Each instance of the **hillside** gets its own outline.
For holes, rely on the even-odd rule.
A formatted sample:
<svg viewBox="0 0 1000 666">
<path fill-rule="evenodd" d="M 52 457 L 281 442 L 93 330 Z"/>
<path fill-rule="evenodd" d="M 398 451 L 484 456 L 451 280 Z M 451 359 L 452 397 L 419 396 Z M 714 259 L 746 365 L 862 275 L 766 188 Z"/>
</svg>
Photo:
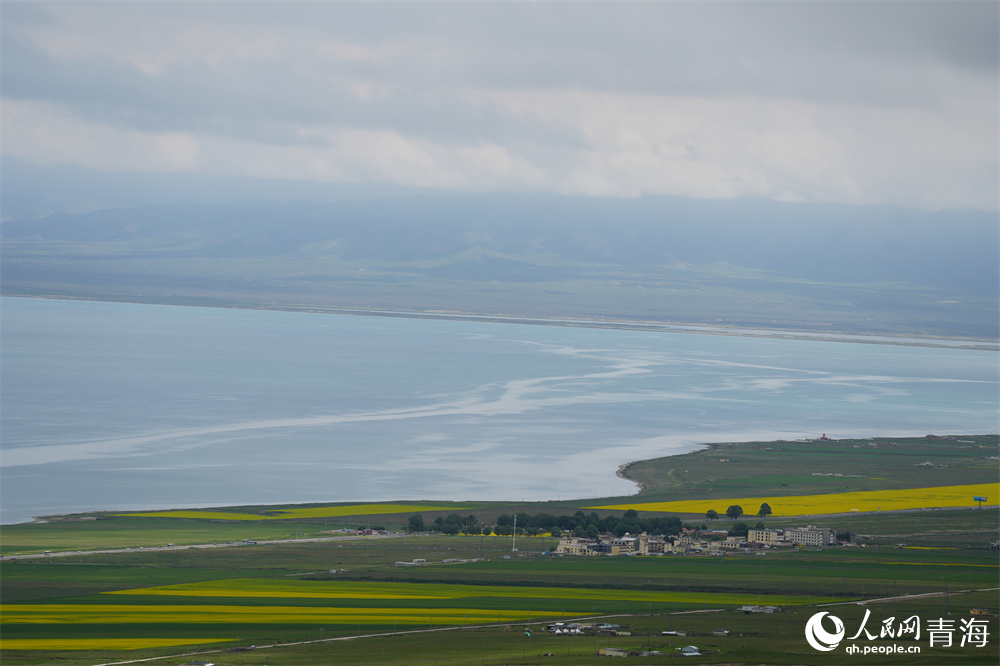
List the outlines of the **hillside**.
<svg viewBox="0 0 1000 666">
<path fill-rule="evenodd" d="M 997 224 L 992 214 L 971 212 L 927 212 L 878 207 L 682 200 L 673 198 L 601 199 L 539 195 L 469 195 L 449 197 L 414 196 L 329 203 L 238 203 L 223 205 L 186 204 L 103 210 L 3 222 L 3 293 L 249 307 L 335 307 L 735 325 L 785 329 L 942 336 L 995 339 L 998 334 Z"/>
</svg>

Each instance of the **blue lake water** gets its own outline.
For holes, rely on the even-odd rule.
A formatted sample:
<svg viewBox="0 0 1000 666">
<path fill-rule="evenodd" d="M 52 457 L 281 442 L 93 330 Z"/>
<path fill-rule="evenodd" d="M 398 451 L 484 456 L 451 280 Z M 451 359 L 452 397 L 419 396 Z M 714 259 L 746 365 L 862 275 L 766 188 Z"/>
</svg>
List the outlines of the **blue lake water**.
<svg viewBox="0 0 1000 666">
<path fill-rule="evenodd" d="M 994 433 L 998 431 L 998 356 L 996 352 L 850 343 L 469 322 L 30 299 L 4 298 L 2 328 L 2 437 L 0 522 L 20 522 L 36 515 L 103 509 L 141 509 L 269 503 L 402 499 L 533 500 L 632 494 L 636 486 L 614 475 L 625 462 L 689 451 L 706 442 L 853 436 Z"/>
</svg>

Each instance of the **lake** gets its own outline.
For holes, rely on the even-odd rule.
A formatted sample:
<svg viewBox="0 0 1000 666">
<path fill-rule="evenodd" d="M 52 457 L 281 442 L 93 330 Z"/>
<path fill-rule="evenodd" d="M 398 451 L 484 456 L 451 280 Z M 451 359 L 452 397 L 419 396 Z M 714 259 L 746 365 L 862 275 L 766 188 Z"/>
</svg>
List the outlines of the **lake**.
<svg viewBox="0 0 1000 666">
<path fill-rule="evenodd" d="M 35 515 L 83 511 L 356 500 L 536 500 L 633 494 L 637 487 L 614 474 L 624 462 L 690 451 L 705 442 L 852 436 L 996 433 L 998 429 L 998 353 L 988 351 L 664 332 L 35 299 L 2 298 L 2 523 L 22 522 Z"/>
</svg>

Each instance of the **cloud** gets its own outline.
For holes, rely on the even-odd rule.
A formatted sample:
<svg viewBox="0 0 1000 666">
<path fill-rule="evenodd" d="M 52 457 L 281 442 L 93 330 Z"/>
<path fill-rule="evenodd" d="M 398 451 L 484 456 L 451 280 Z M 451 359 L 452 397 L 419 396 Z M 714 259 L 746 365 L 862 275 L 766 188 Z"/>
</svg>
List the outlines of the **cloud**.
<svg viewBox="0 0 1000 666">
<path fill-rule="evenodd" d="M 44 164 L 71 163 L 101 169 L 130 169 L 150 171 L 180 171 L 196 169 L 200 161 L 200 147 L 197 138 L 185 132 L 164 132 L 154 133 L 90 122 L 49 103 L 5 99 L 3 105 L 4 154 L 29 158 Z"/>
<path fill-rule="evenodd" d="M 867 204 L 881 202 L 885 197 L 935 207 L 961 206 L 974 200 L 977 207 L 989 207 L 995 194 L 997 133 L 995 122 L 967 111 L 971 106 L 961 101 L 935 108 L 888 108 L 768 98 L 706 98 L 651 95 L 616 95 L 571 91 L 496 91 L 484 95 L 516 116 L 536 118 L 539 123 L 574 129 L 586 145 L 569 148 L 563 173 L 553 180 L 559 190 L 577 195 L 598 191 L 615 197 L 650 193 L 712 198 L 758 197 Z M 982 99 L 972 106 L 989 106 Z"/>
<path fill-rule="evenodd" d="M 237 29 L 200 21 L 188 21 L 176 16 L 164 26 L 160 17 L 155 21 L 145 21 L 129 30 L 110 32 L 93 23 L 94 15 L 77 7 L 67 7 L 62 10 L 63 20 L 24 26 L 22 34 L 45 54 L 58 60 L 95 62 L 109 60 L 127 64 L 148 75 L 156 75 L 173 66 L 198 63 L 221 70 L 231 61 L 273 57 L 277 54 L 281 40 L 280 36 L 261 27 Z"/>
<path fill-rule="evenodd" d="M 390 45 L 378 47 L 371 47 L 339 41 L 323 41 L 316 49 L 316 53 L 334 60 L 365 61 L 381 61 L 395 54 L 397 49 Z"/>
<path fill-rule="evenodd" d="M 377 182 L 468 191 L 543 191 L 603 196 L 666 194 L 708 198 L 762 197 L 780 200 L 994 209 L 997 201 L 997 7 L 991 3 L 901 3 L 792 3 L 588 5 L 252 4 L 7 5 L 3 12 L 4 153 L 37 163 L 65 163 L 109 170 L 175 171 L 339 183 Z"/>
</svg>

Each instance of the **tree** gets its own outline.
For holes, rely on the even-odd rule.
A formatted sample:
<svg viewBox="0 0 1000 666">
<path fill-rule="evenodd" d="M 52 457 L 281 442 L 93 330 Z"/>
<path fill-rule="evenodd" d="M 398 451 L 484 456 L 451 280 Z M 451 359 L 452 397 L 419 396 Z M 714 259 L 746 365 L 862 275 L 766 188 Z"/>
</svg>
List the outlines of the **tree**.
<svg viewBox="0 0 1000 666">
<path fill-rule="evenodd" d="M 409 518 L 408 530 L 411 532 L 421 532 L 426 531 L 426 527 L 421 514 L 415 514 Z"/>
<path fill-rule="evenodd" d="M 735 522 L 732 527 L 728 532 L 729 536 L 747 537 L 748 535 L 749 528 L 746 523 L 741 521 L 739 522 Z"/>
<path fill-rule="evenodd" d="M 706 514 L 706 518 L 710 520 L 716 520 L 719 518 L 718 513 L 714 510 L 708 510 Z"/>
<path fill-rule="evenodd" d="M 510 526 L 513 524 L 513 517 L 507 514 L 503 514 L 498 516 L 496 524 L 501 527 Z"/>
<path fill-rule="evenodd" d="M 732 505 L 727 509 L 726 514 L 730 519 L 735 520 L 742 516 L 744 512 L 741 506 L 737 505 Z"/>
<path fill-rule="evenodd" d="M 633 509 L 628 509 L 623 515 L 623 519 L 634 519 L 638 517 L 638 512 Z"/>
<path fill-rule="evenodd" d="M 772 510 L 770 506 L 766 503 L 762 503 L 758 512 L 758 516 L 762 518 L 772 514 Z"/>
</svg>

